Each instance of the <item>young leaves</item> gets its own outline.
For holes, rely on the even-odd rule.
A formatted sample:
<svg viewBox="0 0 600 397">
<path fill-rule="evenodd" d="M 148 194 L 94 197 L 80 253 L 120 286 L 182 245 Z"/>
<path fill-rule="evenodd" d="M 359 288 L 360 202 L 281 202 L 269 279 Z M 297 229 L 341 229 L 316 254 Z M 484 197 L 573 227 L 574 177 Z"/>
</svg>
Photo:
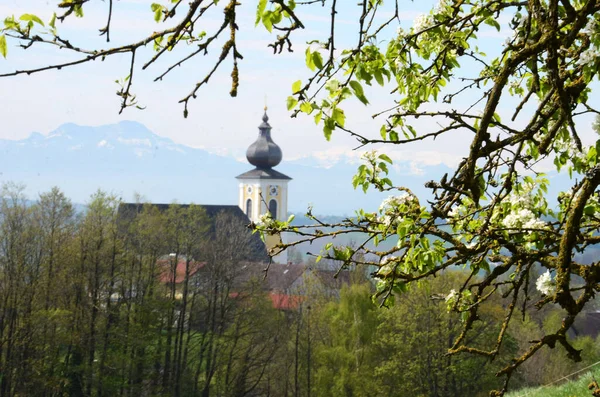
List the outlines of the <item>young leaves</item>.
<svg viewBox="0 0 600 397">
<path fill-rule="evenodd" d="M 163 14 L 163 10 L 164 6 L 161 6 L 163 5 L 157 3 L 154 3 L 151 5 L 151 9 L 154 13 L 154 19 L 157 23 L 161 21 Z"/>
<path fill-rule="evenodd" d="M 257 8 L 255 24 L 255 26 L 259 26 L 258 25 L 261 21 L 266 8 L 267 2 L 267 0 L 259 0 Z"/>
<path fill-rule="evenodd" d="M 40 18 L 35 15 L 31 14 L 23 14 L 22 16 L 21 14 L 20 20 L 28 22 L 30 22 L 30 25 L 28 26 L 33 26 L 34 21 L 36 23 L 37 23 L 42 26 L 45 26 L 43 22 Z"/>
<path fill-rule="evenodd" d="M 0 35 L 0 55 L 2 55 L 5 59 L 7 55 L 7 44 L 5 35 Z"/>
</svg>

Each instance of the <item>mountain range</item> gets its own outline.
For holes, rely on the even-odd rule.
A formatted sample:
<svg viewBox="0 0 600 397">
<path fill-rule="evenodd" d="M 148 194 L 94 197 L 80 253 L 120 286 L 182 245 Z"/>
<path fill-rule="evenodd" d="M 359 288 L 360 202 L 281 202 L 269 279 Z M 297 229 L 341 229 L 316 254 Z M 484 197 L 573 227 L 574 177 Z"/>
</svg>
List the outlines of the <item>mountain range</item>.
<svg viewBox="0 0 600 397">
<path fill-rule="evenodd" d="M 0 183 L 9 181 L 25 184 L 28 198 L 35 199 L 38 193 L 58 185 L 75 203 L 85 203 L 91 194 L 100 189 L 117 194 L 125 201 L 133 200 L 134 194 L 138 193 L 151 202 L 158 203 L 171 202 L 209 204 L 238 204 L 238 183 L 234 177 L 252 168 L 247 162 L 176 143 L 151 131 L 142 124 L 131 121 L 124 121 L 117 124 L 98 126 L 82 126 L 70 123 L 62 125 L 48 134 L 34 133 L 22 140 L 0 140 Z M 349 215 L 358 208 L 375 210 L 386 195 L 371 191 L 367 194 L 352 188 L 351 181 L 358 165 L 348 158 L 327 167 L 320 167 L 318 161 L 310 156 L 298 160 L 286 161 L 284 152 L 284 159 L 277 169 L 293 178 L 289 186 L 289 212 L 304 212 L 311 203 L 316 214 Z M 422 185 L 428 180 L 438 178 L 449 169 L 442 165 L 427 168 L 424 176 L 398 172 L 394 167 L 390 171 L 391 179 L 397 184 L 409 187 L 419 194 L 429 194 Z"/>
</svg>

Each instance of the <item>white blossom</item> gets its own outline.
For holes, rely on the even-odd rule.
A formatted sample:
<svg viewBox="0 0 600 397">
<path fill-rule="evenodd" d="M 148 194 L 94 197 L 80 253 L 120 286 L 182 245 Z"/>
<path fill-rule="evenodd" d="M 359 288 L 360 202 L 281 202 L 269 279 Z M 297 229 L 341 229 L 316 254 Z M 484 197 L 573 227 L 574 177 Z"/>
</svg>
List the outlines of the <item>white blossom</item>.
<svg viewBox="0 0 600 397">
<path fill-rule="evenodd" d="M 546 223 L 540 219 L 532 218 L 527 221 L 527 222 L 523 224 L 523 228 L 530 229 L 542 229 L 546 227 Z"/>
<path fill-rule="evenodd" d="M 536 282 L 536 289 L 545 295 L 550 295 L 554 292 L 555 288 L 555 283 L 552 279 L 552 277 L 549 270 L 544 273 L 540 275 Z"/>
<path fill-rule="evenodd" d="M 415 197 L 407 193 L 403 193 L 397 196 L 390 196 L 383 201 L 379 208 L 380 215 L 377 220 L 382 224 L 387 227 L 402 219 L 402 214 L 399 210 L 399 207 L 403 205 L 407 205 L 414 201 Z"/>
<path fill-rule="evenodd" d="M 458 298 L 458 294 L 456 290 L 454 289 L 453 288 L 447 296 L 446 295 L 445 301 L 448 302 L 453 302 Z"/>
<path fill-rule="evenodd" d="M 381 217 L 380 218 L 379 216 L 378 221 L 384 225 L 384 226 L 389 227 L 392 223 L 393 218 L 391 216 L 387 215 Z"/>
<path fill-rule="evenodd" d="M 572 161 L 577 159 L 583 162 L 586 160 L 586 155 L 592 147 L 590 146 L 583 147 L 581 152 L 573 140 L 569 139 L 570 140 L 555 140 L 553 144 L 554 149 L 558 152 L 566 153 Z"/>
<path fill-rule="evenodd" d="M 267 212 L 267 213 L 260 215 L 259 218 L 255 223 L 256 225 L 260 227 L 264 226 L 268 226 L 269 224 L 272 220 L 271 214 Z"/>
<path fill-rule="evenodd" d="M 437 14 L 444 11 L 448 6 L 452 5 L 451 1 L 449 0 L 438 0 L 438 2 L 434 9 L 434 13 Z"/>
<path fill-rule="evenodd" d="M 383 266 L 387 265 L 388 263 L 397 261 L 398 257 L 391 255 L 389 255 L 382 258 L 380 264 Z"/>
<path fill-rule="evenodd" d="M 382 213 L 388 212 L 389 210 L 393 210 L 400 206 L 400 205 L 409 203 L 411 201 L 415 199 L 407 193 L 403 193 L 397 196 L 390 196 L 383 201 L 378 209 Z"/>
<path fill-rule="evenodd" d="M 413 25 L 414 32 L 417 33 L 421 32 L 426 29 L 432 26 L 433 22 L 433 18 L 428 14 L 421 14 L 415 18 Z"/>
<path fill-rule="evenodd" d="M 503 225 L 508 228 L 542 229 L 546 227 L 546 223 L 543 221 L 537 218 L 535 214 L 529 209 L 525 208 L 518 209 L 520 210 L 513 211 L 504 218 L 502 222 Z"/>
<path fill-rule="evenodd" d="M 454 206 L 448 213 L 448 217 L 451 218 L 455 218 L 459 216 L 460 214 L 460 206 Z"/>
<path fill-rule="evenodd" d="M 591 65 L 595 63 L 597 59 L 600 55 L 600 53 L 597 48 L 591 47 L 593 48 L 588 48 L 588 49 L 581 53 L 577 61 L 577 64 L 583 66 Z"/>
<path fill-rule="evenodd" d="M 582 32 L 588 34 L 588 35 L 592 35 L 595 34 L 598 26 L 598 24 L 595 18 L 592 16 L 588 21 Z"/>
<path fill-rule="evenodd" d="M 547 227 L 547 224 L 536 216 L 536 214 L 532 211 L 536 206 L 533 193 L 535 186 L 533 183 L 525 183 L 521 185 L 519 190 L 513 190 L 506 200 L 511 204 L 511 209 L 510 213 L 506 215 L 502 221 L 502 225 L 507 228 L 514 229 L 522 228 L 527 229 L 543 229 Z M 528 234 L 532 232 L 532 230 L 528 230 Z"/>
</svg>

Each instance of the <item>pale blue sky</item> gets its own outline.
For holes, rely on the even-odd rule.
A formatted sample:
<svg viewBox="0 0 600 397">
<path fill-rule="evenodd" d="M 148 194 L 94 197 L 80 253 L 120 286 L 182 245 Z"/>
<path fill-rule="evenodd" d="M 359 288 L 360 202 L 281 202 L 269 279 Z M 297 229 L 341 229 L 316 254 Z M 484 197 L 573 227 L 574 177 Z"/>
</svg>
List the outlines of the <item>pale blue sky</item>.
<svg viewBox="0 0 600 397">
<path fill-rule="evenodd" d="M 141 122 L 158 134 L 171 138 L 177 142 L 240 158 L 256 135 L 264 100 L 267 95 L 274 138 L 284 150 L 284 158 L 296 158 L 311 155 L 323 160 L 324 165 L 345 157 L 357 158 L 360 154 L 352 151 L 355 141 L 341 133 L 335 133 L 331 142 L 326 142 L 310 116 L 291 120 L 285 106 L 285 99 L 290 93 L 292 83 L 309 75 L 303 61 L 304 43 L 310 39 L 324 37 L 328 30 L 328 10 L 313 6 L 310 14 L 304 14 L 306 29 L 297 34 L 294 53 L 274 56 L 267 46 L 270 36 L 261 27 L 254 28 L 255 1 L 243 1 L 239 13 L 241 30 L 238 34 L 240 49 L 245 58 L 240 63 L 241 82 L 238 98 L 229 98 L 230 69 L 226 67 L 216 74 L 209 85 L 201 90 L 197 99 L 192 102 L 188 119 L 182 118 L 182 107 L 178 102 L 204 74 L 206 69 L 219 51 L 215 48 L 208 58 L 199 57 L 158 83 L 151 81 L 169 65 L 166 58 L 142 73 L 138 66 L 133 90 L 147 109 L 143 111 L 128 109 L 119 117 L 119 101 L 115 94 L 118 88 L 114 81 L 128 74 L 128 55 L 65 70 L 2 80 L 2 93 L 0 101 L 3 117 L 0 138 L 17 139 L 26 137 L 33 131 L 47 133 L 62 123 L 73 122 L 84 125 L 100 125 L 127 119 Z M 393 159 L 409 163 L 411 172 L 422 173 L 425 166 L 438 164 L 455 165 L 468 148 L 469 134 L 458 133 L 441 139 L 390 149 Z M 165 26 L 154 23 L 150 9 L 151 1 L 137 0 L 116 0 L 112 31 L 113 45 L 144 36 Z M 86 18 L 80 19 L 70 18 L 59 30 L 74 43 L 85 47 L 106 46 L 105 39 L 97 37 L 97 30 L 106 24 L 106 2 L 96 0 L 85 5 Z M 368 90 L 372 106 L 366 107 L 356 101 L 346 105 L 349 126 L 374 136 L 378 135 L 378 122 L 372 122 L 370 115 L 392 103 L 388 88 Z M 10 43 L 8 60 L 0 59 L 0 72 L 71 59 L 66 52 L 42 48 L 23 51 Z M 4 0 L 0 6 L 0 17 L 28 12 L 35 13 L 46 21 L 50 19 L 56 0 Z M 355 42 L 357 2 L 343 0 L 338 16 L 337 41 L 340 49 Z M 429 10 L 434 4 L 428 1 L 410 2 L 401 2 L 401 26 L 407 31 L 416 16 Z M 490 55 L 500 51 L 507 32 L 497 32 L 491 27 L 479 32 L 481 47 Z M 207 31 L 215 27 L 219 22 L 214 15 L 203 20 Z M 415 126 L 424 130 L 432 129 L 427 120 L 419 120 Z M 499 112 L 508 115 L 515 105 L 508 101 L 508 106 Z M 137 55 L 140 60 L 148 59 L 149 50 Z M 465 109 L 471 98 L 463 98 Z M 579 126 L 589 132 L 588 125 Z M 185 54 L 183 48 L 177 54 Z"/>
</svg>

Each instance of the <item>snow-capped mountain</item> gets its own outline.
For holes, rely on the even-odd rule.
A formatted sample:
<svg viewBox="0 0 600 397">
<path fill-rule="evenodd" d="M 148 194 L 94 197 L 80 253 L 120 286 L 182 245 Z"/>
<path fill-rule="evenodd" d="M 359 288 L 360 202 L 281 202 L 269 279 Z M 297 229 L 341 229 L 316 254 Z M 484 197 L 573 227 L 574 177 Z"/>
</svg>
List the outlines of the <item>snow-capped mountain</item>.
<svg viewBox="0 0 600 397">
<path fill-rule="evenodd" d="M 137 192 L 153 202 L 192 202 L 206 204 L 237 204 L 238 183 L 234 177 L 252 168 L 249 164 L 229 157 L 212 154 L 205 150 L 178 144 L 167 138 L 159 136 L 137 122 L 124 121 L 117 124 L 94 127 L 65 124 L 46 135 L 34 133 L 24 140 L 0 140 L 0 182 L 14 181 L 26 185 L 26 192 L 32 200 L 40 192 L 58 185 L 73 201 L 85 203 L 90 194 L 99 189 L 113 192 L 130 201 Z M 358 165 L 342 161 L 323 169 L 309 157 L 293 161 L 286 161 L 284 152 L 284 161 L 276 168 L 294 179 L 290 184 L 289 211 L 304 212 L 309 204 L 313 204 L 315 213 L 338 215 L 349 214 L 359 207 L 376 209 L 384 195 L 353 190 L 350 183 Z M 426 176 L 392 174 L 393 181 L 425 194 L 423 183 L 448 171 L 444 166 L 429 167 Z"/>
</svg>

